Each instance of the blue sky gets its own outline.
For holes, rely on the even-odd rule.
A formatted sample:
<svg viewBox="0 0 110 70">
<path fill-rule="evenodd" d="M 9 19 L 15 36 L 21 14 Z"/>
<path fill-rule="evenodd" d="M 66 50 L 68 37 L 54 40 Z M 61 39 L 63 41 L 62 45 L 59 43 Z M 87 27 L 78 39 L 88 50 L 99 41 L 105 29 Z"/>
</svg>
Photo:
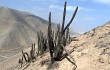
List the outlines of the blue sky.
<svg viewBox="0 0 110 70">
<path fill-rule="evenodd" d="M 79 9 L 75 19 L 71 25 L 71 27 L 70 25 L 71 31 L 77 31 L 82 33 L 90 30 L 98 26 L 102 25 L 107 22 L 110 21 L 110 0 L 0 0 L 0 6 L 5 6 L 11 8 L 20 10 L 29 12 L 36 15 L 41 17 L 47 20 L 48 20 L 48 14 L 51 10 L 52 14 L 52 21 L 56 23 L 61 23 L 63 10 L 63 6 L 65 1 L 67 1 L 67 10 L 66 19 L 66 23 L 68 23 L 74 11 L 76 6 L 79 6 Z"/>
</svg>

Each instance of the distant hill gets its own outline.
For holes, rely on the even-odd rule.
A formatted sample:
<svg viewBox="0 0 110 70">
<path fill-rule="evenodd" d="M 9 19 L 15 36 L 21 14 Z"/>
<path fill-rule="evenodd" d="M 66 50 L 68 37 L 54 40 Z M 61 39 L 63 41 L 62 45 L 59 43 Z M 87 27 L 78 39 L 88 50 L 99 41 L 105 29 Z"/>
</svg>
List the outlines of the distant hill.
<svg viewBox="0 0 110 70">
<path fill-rule="evenodd" d="M 2 51 L 12 49 L 18 48 L 24 46 L 22 47 L 27 47 L 33 43 L 36 43 L 37 41 L 37 32 L 41 30 L 43 32 L 46 34 L 47 30 L 47 28 L 48 22 L 45 20 L 37 16 L 31 14 L 27 12 L 20 11 L 13 9 L 12 9 L 5 7 L 0 7 L 0 51 Z"/>
</svg>

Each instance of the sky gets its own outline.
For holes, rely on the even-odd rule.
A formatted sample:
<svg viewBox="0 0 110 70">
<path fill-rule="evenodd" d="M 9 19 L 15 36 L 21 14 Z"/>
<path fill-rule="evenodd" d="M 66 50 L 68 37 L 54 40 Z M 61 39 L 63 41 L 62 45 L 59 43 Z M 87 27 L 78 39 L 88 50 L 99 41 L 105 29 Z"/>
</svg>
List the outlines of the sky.
<svg viewBox="0 0 110 70">
<path fill-rule="evenodd" d="M 110 0 L 5 0 L 0 0 L 0 6 L 3 6 L 19 10 L 24 11 L 30 12 L 31 13 L 44 19 L 48 20 L 48 15 L 50 11 L 52 14 L 52 22 L 57 23 L 62 23 L 63 10 L 64 4 L 65 1 L 67 2 L 67 10 L 66 17 L 66 21 L 65 25 L 66 24 L 69 22 L 76 7 L 77 5 L 79 8 L 75 18 L 72 23 L 70 27 L 71 31 L 75 31 L 81 33 L 82 33 L 86 32 L 94 28 L 102 25 L 109 21 L 110 21 Z"/>
</svg>

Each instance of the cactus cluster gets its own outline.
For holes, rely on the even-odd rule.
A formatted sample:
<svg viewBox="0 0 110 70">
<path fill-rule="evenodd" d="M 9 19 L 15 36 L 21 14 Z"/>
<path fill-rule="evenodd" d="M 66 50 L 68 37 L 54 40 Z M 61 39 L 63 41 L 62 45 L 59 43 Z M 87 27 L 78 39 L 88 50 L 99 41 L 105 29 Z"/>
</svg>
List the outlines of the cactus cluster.
<svg viewBox="0 0 110 70">
<path fill-rule="evenodd" d="M 25 53 L 22 49 L 22 56 L 21 60 L 20 58 L 18 62 L 21 64 L 21 68 L 24 62 L 29 63 L 35 60 L 36 59 L 35 50 L 35 44 L 36 43 L 32 44 L 30 52 L 30 56 L 26 51 Z"/>
<path fill-rule="evenodd" d="M 59 61 L 65 57 L 65 55 L 69 55 L 73 50 L 69 52 L 64 48 L 66 47 L 65 46 L 71 42 L 71 40 L 69 32 L 69 27 L 75 17 L 75 16 L 77 12 L 78 8 L 77 6 L 74 12 L 72 17 L 67 25 L 65 27 L 65 23 L 66 9 L 66 4 L 67 4 L 65 1 L 64 8 L 63 17 L 62 21 L 62 25 L 60 25 L 60 22 L 57 26 L 57 30 L 56 31 L 52 30 L 51 21 L 51 11 L 49 14 L 49 18 L 48 31 L 47 36 L 44 36 L 42 32 L 40 31 L 41 32 L 37 32 L 38 42 L 38 49 L 37 54 L 40 55 L 44 54 L 46 50 L 47 51 L 49 50 L 50 55 L 51 59 L 51 63 L 53 63 L 55 61 Z M 21 67 L 25 58 L 26 63 L 27 62 L 30 62 L 34 60 L 35 58 L 36 60 L 35 51 L 35 43 L 33 44 L 32 45 L 30 53 L 30 55 L 29 57 L 28 53 L 22 51 L 22 59 L 19 60 L 19 63 L 21 63 Z M 65 50 L 66 54 L 64 55 L 63 56 L 63 51 Z"/>
<path fill-rule="evenodd" d="M 65 23 L 66 9 L 66 3 L 65 1 L 64 8 L 63 17 L 62 21 L 62 25 L 61 27 L 59 23 L 57 26 L 57 31 L 56 31 L 54 35 L 53 33 L 55 32 L 52 31 L 51 24 L 51 11 L 49 14 L 49 18 L 48 31 L 48 36 L 47 34 L 48 38 L 48 44 L 51 58 L 52 63 L 54 59 L 56 62 L 56 60 L 60 60 L 62 58 L 63 50 L 64 52 L 64 47 L 62 46 L 66 46 L 68 42 L 69 44 L 71 40 L 70 38 L 69 31 L 69 27 L 73 20 L 77 12 L 78 8 L 79 7 L 76 7 L 75 12 L 74 12 L 72 17 L 68 24 L 67 24 L 65 28 L 64 25 L 65 27 Z"/>
<path fill-rule="evenodd" d="M 38 53 L 37 51 L 38 55 L 40 55 L 45 54 L 43 53 L 47 50 L 48 46 L 47 48 L 48 44 L 47 46 L 47 40 L 46 35 L 45 37 L 41 31 L 39 32 L 37 32 L 38 42 Z"/>
<path fill-rule="evenodd" d="M 41 31 L 37 33 L 38 37 L 38 54 L 43 54 L 46 49 L 48 48 L 50 53 L 51 58 L 51 62 L 53 63 L 55 59 L 55 62 L 57 60 L 61 60 L 64 49 L 63 45 L 64 46 L 65 46 L 71 42 L 71 40 L 69 32 L 69 27 L 73 20 L 77 12 L 78 8 L 77 6 L 76 8 L 71 19 L 67 25 L 65 27 L 65 23 L 66 9 L 66 3 L 65 1 L 64 8 L 63 17 L 62 21 L 62 25 L 58 24 L 57 26 L 57 30 L 56 31 L 52 30 L 51 23 L 51 11 L 49 14 L 49 18 L 48 31 L 47 38 L 46 36 L 44 37 L 43 33 Z"/>
</svg>

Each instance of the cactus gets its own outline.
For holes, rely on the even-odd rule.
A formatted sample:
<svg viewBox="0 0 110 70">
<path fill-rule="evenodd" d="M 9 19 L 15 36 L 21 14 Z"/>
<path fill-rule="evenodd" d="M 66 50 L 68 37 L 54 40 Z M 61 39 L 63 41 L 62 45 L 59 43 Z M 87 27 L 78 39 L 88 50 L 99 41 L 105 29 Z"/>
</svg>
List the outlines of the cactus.
<svg viewBox="0 0 110 70">
<path fill-rule="evenodd" d="M 76 14 L 78 9 L 78 5 L 75 10 L 71 19 L 64 29 L 63 32 L 64 34 L 65 31 L 70 25 L 75 17 Z"/>
<path fill-rule="evenodd" d="M 33 45 L 33 53 L 35 57 L 35 42 Z"/>
<path fill-rule="evenodd" d="M 38 40 L 38 55 L 40 55 L 44 54 L 44 53 L 47 49 L 47 42 L 46 35 L 45 37 L 41 31 L 39 32 L 37 32 Z"/>
<path fill-rule="evenodd" d="M 22 60 L 23 62 L 23 57 L 27 63 L 28 61 L 29 63 L 30 59 L 28 53 L 24 52 L 23 51 L 22 49 Z"/>
<path fill-rule="evenodd" d="M 65 41 L 64 45 L 65 47 L 68 41 L 69 35 L 70 37 L 69 32 L 69 28 L 67 28 L 67 30 L 65 34 Z"/>
<path fill-rule="evenodd" d="M 53 63 L 54 62 L 53 57 L 54 45 L 52 35 L 52 34 L 51 21 L 51 11 L 49 14 L 49 20 L 48 29 L 48 33 L 47 37 L 48 35 L 48 40 L 49 50 L 51 58 L 51 63 Z"/>
<path fill-rule="evenodd" d="M 32 44 L 30 54 L 30 61 L 34 61 L 32 60 L 36 59 L 35 54 L 35 44 L 36 43 Z"/>
<path fill-rule="evenodd" d="M 66 46 L 68 39 L 70 42 L 69 28 L 70 25 L 75 17 L 76 13 L 77 13 L 78 7 L 76 7 L 75 12 L 74 12 L 72 17 L 68 24 L 67 24 L 65 28 L 64 25 L 65 27 L 65 22 L 66 10 L 66 1 L 64 5 L 64 9 L 62 23 L 61 29 L 60 26 L 57 26 L 58 30 L 55 35 L 55 37 L 53 33 L 52 34 L 51 21 L 51 11 L 49 14 L 49 19 L 48 32 L 48 36 L 47 34 L 48 38 L 49 48 L 51 59 L 52 61 L 53 57 L 53 52 L 54 54 L 54 59 L 56 60 L 60 60 L 60 59 L 62 56 L 64 49 L 61 45 L 62 44 L 64 46 Z M 53 44 L 54 42 L 54 46 Z"/>
<path fill-rule="evenodd" d="M 40 53 L 39 49 L 40 51 L 40 36 L 38 32 L 37 33 L 38 44 L 38 49 L 37 53 L 39 54 Z"/>
</svg>

